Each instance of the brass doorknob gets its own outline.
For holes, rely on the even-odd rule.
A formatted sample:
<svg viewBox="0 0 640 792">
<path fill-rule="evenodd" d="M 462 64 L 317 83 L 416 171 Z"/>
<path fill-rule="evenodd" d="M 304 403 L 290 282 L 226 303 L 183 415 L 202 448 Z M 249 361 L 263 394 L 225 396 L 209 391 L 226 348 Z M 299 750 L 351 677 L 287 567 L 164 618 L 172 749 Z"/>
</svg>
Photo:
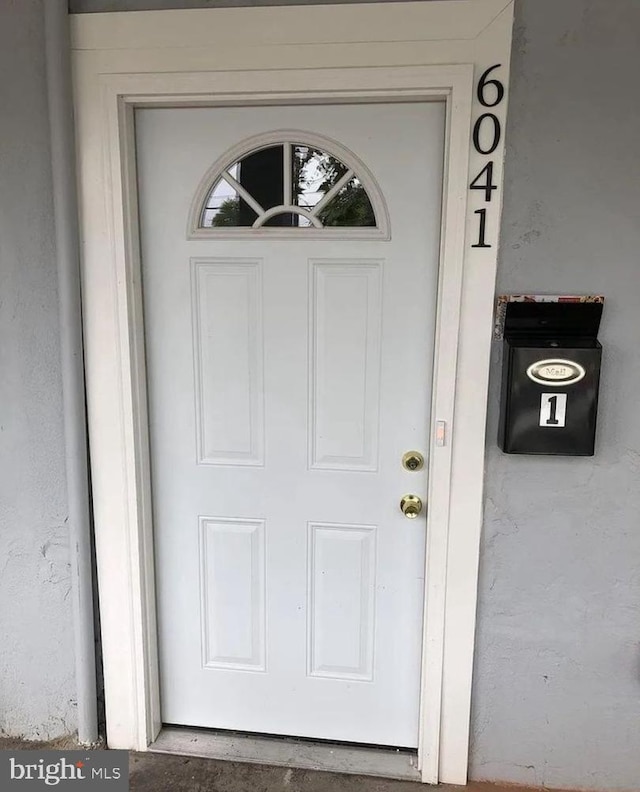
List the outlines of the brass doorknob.
<svg viewBox="0 0 640 792">
<path fill-rule="evenodd" d="M 418 517 L 422 510 L 423 506 L 422 500 L 418 496 L 411 494 L 407 494 L 401 499 L 400 506 L 401 510 L 406 518 L 411 519 Z"/>
</svg>

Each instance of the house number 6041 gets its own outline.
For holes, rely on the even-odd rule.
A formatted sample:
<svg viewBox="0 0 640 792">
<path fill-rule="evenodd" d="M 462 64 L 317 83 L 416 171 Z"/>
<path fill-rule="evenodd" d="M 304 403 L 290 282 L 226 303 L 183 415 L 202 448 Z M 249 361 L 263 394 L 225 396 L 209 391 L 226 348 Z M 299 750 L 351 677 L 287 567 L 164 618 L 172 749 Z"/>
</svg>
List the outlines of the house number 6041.
<svg viewBox="0 0 640 792">
<path fill-rule="evenodd" d="M 488 156 L 494 153 L 500 142 L 502 134 L 500 118 L 494 113 L 488 111 L 481 114 L 476 120 L 473 128 L 472 137 L 474 149 L 479 154 Z M 495 64 L 484 71 L 479 79 L 476 92 L 479 103 L 486 108 L 493 108 L 498 106 L 503 100 L 505 93 L 504 85 L 498 80 L 489 76 L 494 70 L 500 68 L 502 64 Z M 474 177 L 470 184 L 470 189 L 484 191 L 484 203 L 490 203 L 492 199 L 492 192 L 498 188 L 493 181 L 494 160 L 489 160 Z M 477 248 L 492 248 L 491 244 L 486 241 L 486 222 L 487 208 L 481 208 L 473 212 L 478 217 L 477 241 L 470 247 Z"/>
</svg>

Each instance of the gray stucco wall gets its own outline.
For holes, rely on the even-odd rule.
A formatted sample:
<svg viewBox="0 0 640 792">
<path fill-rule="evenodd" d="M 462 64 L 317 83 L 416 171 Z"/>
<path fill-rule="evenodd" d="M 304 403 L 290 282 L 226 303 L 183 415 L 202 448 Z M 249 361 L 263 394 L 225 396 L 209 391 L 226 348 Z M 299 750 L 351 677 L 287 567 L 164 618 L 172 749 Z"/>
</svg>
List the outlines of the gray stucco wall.
<svg viewBox="0 0 640 792">
<path fill-rule="evenodd" d="M 518 0 L 507 137 L 506 178 L 498 286 L 498 293 L 604 293 L 607 299 L 601 333 L 604 356 L 596 456 L 592 458 L 546 458 L 505 456 L 496 448 L 500 345 L 496 344 L 492 370 L 487 451 L 485 524 L 482 551 L 473 716 L 472 777 L 569 787 L 640 789 L 640 244 L 640 3 L 636 0 Z"/>
<path fill-rule="evenodd" d="M 0 733 L 43 740 L 75 732 L 75 716 L 71 610 L 68 599 L 70 584 L 62 424 L 57 302 L 48 139 L 42 8 L 40 0 L 0 0 L 0 567 Z"/>
</svg>

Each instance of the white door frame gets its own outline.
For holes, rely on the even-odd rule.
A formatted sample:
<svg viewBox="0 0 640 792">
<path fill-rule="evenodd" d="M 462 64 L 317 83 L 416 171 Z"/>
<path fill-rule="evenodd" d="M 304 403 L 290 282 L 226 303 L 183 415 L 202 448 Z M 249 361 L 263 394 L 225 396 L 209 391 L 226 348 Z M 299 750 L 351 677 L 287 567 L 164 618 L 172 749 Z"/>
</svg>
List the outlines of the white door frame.
<svg viewBox="0 0 640 792">
<path fill-rule="evenodd" d="M 212 106 L 326 102 L 445 100 L 447 104 L 445 170 L 428 490 L 426 581 L 419 761 L 423 782 L 466 783 L 479 546 L 481 525 L 486 405 L 501 194 L 504 133 L 492 154 L 495 191 L 486 213 L 486 248 L 471 247 L 477 234 L 477 206 L 482 206 L 482 191 L 468 192 L 469 181 L 488 161 L 471 146 L 471 123 L 488 108 L 479 105 L 475 85 L 481 73 L 494 64 L 502 64 L 490 75 L 508 86 L 513 0 L 441 0 L 437 2 L 390 3 L 91 14 L 71 16 L 82 244 L 82 266 L 88 408 L 108 746 L 145 751 L 160 731 L 151 495 L 135 163 L 134 107 L 144 106 Z M 506 102 L 490 108 L 504 131 Z M 441 444 L 435 426 L 447 427 Z"/>
</svg>

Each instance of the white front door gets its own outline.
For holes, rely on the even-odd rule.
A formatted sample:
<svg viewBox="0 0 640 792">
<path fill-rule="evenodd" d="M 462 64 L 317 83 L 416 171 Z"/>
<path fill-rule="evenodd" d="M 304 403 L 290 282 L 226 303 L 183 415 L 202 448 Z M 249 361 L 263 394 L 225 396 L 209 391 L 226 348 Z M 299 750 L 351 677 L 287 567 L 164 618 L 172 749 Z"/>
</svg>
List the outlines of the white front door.
<svg viewBox="0 0 640 792">
<path fill-rule="evenodd" d="M 401 497 L 411 493 L 425 500 L 427 473 L 403 467 L 403 454 L 413 449 L 427 456 L 437 281 L 445 106 L 438 103 L 142 110 L 136 117 L 156 559 L 162 717 L 166 723 L 407 747 L 417 747 L 423 622 L 426 511 L 410 520 L 400 510 Z M 221 162 L 222 180 L 213 177 L 203 204 L 196 203 L 200 183 L 214 161 Z M 243 141 L 252 138 L 259 153 L 243 152 Z"/>
</svg>

